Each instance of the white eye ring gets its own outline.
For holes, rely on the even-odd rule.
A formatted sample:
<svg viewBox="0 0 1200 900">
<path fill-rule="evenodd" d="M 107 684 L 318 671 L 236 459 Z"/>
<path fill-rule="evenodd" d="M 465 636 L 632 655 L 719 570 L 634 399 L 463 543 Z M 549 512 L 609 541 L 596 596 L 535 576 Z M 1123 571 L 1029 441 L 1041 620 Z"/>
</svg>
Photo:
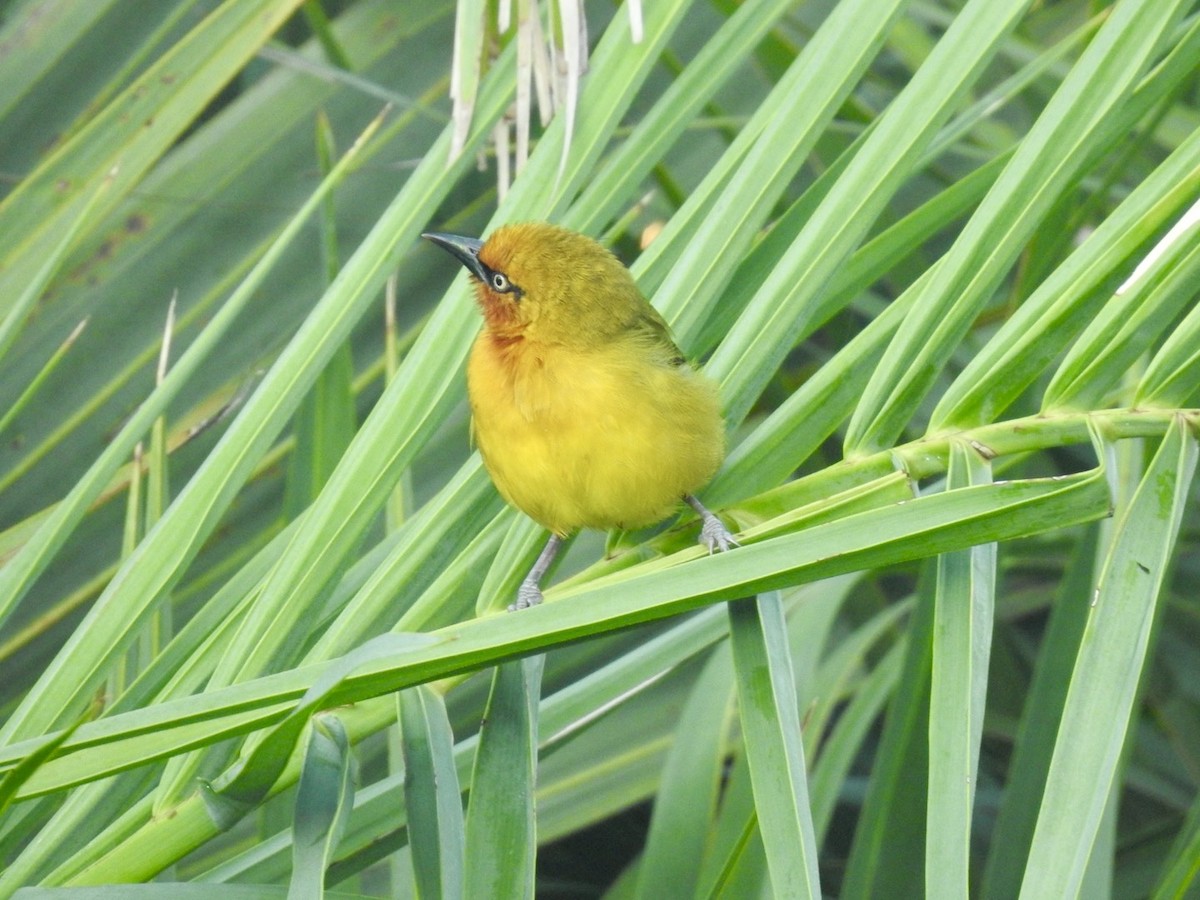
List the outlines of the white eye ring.
<svg viewBox="0 0 1200 900">
<path fill-rule="evenodd" d="M 506 292 L 511 289 L 511 284 L 505 275 L 499 272 L 493 272 L 491 279 L 493 289 L 499 292 Z"/>
</svg>

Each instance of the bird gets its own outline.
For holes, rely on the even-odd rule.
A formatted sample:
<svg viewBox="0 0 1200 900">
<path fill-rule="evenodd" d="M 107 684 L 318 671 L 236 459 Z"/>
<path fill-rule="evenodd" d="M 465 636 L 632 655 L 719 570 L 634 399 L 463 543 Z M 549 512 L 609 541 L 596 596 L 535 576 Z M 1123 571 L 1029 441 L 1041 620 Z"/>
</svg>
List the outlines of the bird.
<svg viewBox="0 0 1200 900">
<path fill-rule="evenodd" d="M 430 231 L 421 236 L 459 260 L 471 277 L 484 323 L 471 349 L 466 374 L 474 440 L 499 495 L 551 533 L 509 608 L 510 612 L 542 603 L 542 581 L 567 537 L 579 529 L 635 528 L 662 521 L 687 502 L 702 519 L 700 541 L 712 554 L 738 545 L 725 524 L 702 504 L 694 493 L 711 479 L 725 457 L 725 431 L 717 386 L 688 361 L 674 342 L 667 323 L 642 294 L 629 270 L 605 247 L 586 235 L 546 222 L 521 222 L 499 226 L 486 240 Z"/>
</svg>

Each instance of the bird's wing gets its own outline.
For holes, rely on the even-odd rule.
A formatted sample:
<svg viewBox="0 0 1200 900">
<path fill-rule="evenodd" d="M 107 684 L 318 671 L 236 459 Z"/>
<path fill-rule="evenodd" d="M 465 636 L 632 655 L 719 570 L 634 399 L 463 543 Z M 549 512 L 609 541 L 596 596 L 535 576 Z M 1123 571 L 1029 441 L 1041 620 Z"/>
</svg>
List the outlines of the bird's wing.
<svg viewBox="0 0 1200 900">
<path fill-rule="evenodd" d="M 655 308 L 646 303 L 634 324 L 634 329 L 648 344 L 662 352 L 665 360 L 672 365 L 681 365 L 686 363 L 686 358 L 680 350 L 674 340 L 667 322 Z"/>
</svg>

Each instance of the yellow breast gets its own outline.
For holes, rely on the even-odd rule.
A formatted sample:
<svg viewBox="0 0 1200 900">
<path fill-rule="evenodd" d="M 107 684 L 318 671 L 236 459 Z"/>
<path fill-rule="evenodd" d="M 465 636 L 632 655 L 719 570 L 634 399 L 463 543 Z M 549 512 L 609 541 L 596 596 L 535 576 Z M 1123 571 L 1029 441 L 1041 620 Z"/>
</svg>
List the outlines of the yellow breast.
<svg viewBox="0 0 1200 900">
<path fill-rule="evenodd" d="M 663 519 L 673 511 L 684 494 L 694 492 L 711 478 L 724 456 L 724 431 L 715 384 L 688 367 L 648 360 L 643 347 L 619 342 L 588 350 L 499 341 L 485 330 L 474 345 L 467 372 L 475 438 L 494 483 L 506 500 L 555 533 L 566 534 L 582 527 L 637 527 Z"/>
</svg>

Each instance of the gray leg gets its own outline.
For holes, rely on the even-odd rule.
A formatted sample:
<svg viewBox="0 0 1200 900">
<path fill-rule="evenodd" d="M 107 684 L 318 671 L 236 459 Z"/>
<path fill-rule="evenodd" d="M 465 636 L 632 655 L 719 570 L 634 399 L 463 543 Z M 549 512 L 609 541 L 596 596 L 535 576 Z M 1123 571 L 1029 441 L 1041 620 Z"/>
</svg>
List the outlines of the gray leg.
<svg viewBox="0 0 1200 900">
<path fill-rule="evenodd" d="M 682 497 L 697 513 L 703 521 L 699 542 L 707 548 L 710 555 L 717 551 L 725 552 L 736 546 L 740 546 L 738 542 L 720 519 L 710 511 L 694 495 L 688 494 Z"/>
<path fill-rule="evenodd" d="M 519 587 L 516 601 L 507 607 L 510 612 L 526 608 L 540 604 L 543 599 L 540 583 L 554 560 L 564 540 L 561 536 L 552 534 L 548 540 L 535 563 Z"/>
</svg>

